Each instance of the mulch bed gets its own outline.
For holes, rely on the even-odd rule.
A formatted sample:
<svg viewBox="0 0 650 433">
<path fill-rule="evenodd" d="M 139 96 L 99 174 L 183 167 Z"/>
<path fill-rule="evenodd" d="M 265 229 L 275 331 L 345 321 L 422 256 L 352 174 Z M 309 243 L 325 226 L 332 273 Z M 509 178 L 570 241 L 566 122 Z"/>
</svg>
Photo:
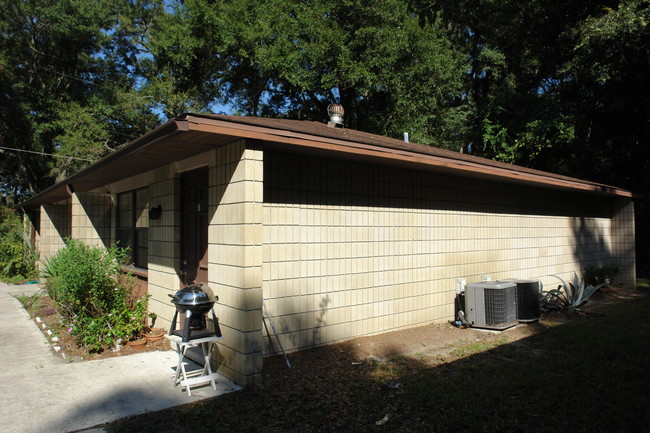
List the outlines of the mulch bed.
<svg viewBox="0 0 650 433">
<path fill-rule="evenodd" d="M 125 343 L 117 349 L 111 349 L 105 350 L 99 353 L 91 353 L 83 347 L 80 347 L 75 337 L 67 331 L 67 326 L 62 322 L 62 318 L 57 312 L 54 306 L 54 302 L 48 295 L 43 295 L 38 299 L 36 307 L 30 314 L 33 319 L 44 335 L 50 342 L 53 353 L 69 362 L 76 362 L 93 360 L 121 356 L 125 356 L 148 351 L 159 351 L 172 350 L 168 340 L 164 338 L 156 342 L 149 342 L 140 349 L 133 348 Z M 51 335 L 47 332 L 51 331 Z"/>
</svg>

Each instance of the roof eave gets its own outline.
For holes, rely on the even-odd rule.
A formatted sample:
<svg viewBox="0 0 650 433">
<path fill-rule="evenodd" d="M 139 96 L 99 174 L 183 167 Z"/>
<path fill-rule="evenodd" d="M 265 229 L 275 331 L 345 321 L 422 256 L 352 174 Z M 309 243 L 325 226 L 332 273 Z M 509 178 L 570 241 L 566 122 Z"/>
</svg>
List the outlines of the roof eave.
<svg viewBox="0 0 650 433">
<path fill-rule="evenodd" d="M 567 177 L 524 172 L 505 168 L 488 166 L 476 163 L 431 155 L 424 153 L 417 153 L 353 142 L 265 127 L 254 126 L 202 117 L 187 115 L 188 127 L 191 130 L 241 137 L 276 144 L 271 146 L 280 148 L 287 145 L 311 150 L 351 155 L 364 158 L 393 163 L 399 162 L 407 165 L 473 177 L 559 189 L 578 191 L 603 195 L 631 198 L 635 196 L 631 191 L 611 186 Z"/>
<path fill-rule="evenodd" d="M 178 132 L 187 130 L 187 122 L 183 119 L 172 119 L 131 142 L 125 146 L 113 152 L 72 175 L 19 204 L 17 207 L 26 210 L 34 210 L 44 203 L 55 203 L 69 197 L 74 189 L 75 182 L 100 169 L 104 168 L 115 161 L 129 156 L 136 152 Z"/>
</svg>

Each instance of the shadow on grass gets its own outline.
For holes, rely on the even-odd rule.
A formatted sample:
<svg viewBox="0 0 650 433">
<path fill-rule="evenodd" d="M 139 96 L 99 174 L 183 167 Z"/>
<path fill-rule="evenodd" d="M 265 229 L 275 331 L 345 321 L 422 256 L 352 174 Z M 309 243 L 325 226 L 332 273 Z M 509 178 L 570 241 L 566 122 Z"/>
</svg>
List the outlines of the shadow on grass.
<svg viewBox="0 0 650 433">
<path fill-rule="evenodd" d="M 431 367 L 420 357 L 400 357 L 387 362 L 365 362 L 360 365 L 353 365 L 354 350 L 350 345 L 340 344 L 292 354 L 293 369 L 287 369 L 281 357 L 265 358 L 264 385 L 218 398 L 124 420 L 107 427 L 114 432 L 148 431 L 155 432 L 352 432 L 393 431 L 416 432 L 550 432 L 573 431 L 606 432 L 646 431 L 650 422 L 650 347 L 650 297 L 643 296 L 632 300 L 603 306 L 600 316 L 581 317 L 542 331 L 537 335 L 449 363 Z"/>
</svg>

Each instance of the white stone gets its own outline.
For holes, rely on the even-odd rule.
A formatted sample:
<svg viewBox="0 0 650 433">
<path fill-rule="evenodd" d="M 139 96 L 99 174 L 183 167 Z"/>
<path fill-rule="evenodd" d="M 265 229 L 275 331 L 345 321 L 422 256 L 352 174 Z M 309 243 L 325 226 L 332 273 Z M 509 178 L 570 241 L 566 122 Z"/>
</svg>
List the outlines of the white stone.
<svg viewBox="0 0 650 433">
<path fill-rule="evenodd" d="M 52 335 L 52 331 L 48 329 L 46 332 L 48 336 L 51 336 Z"/>
<path fill-rule="evenodd" d="M 57 352 L 59 352 L 61 349 L 61 347 L 57 346 L 53 346 L 53 349 Z"/>
<path fill-rule="evenodd" d="M 56 336 L 55 336 L 51 338 L 51 341 L 56 342 L 60 341 L 58 340 L 60 339 Z"/>
<path fill-rule="evenodd" d="M 39 317 L 35 317 L 35 321 L 38 323 L 41 323 L 42 321 L 43 320 Z"/>
</svg>

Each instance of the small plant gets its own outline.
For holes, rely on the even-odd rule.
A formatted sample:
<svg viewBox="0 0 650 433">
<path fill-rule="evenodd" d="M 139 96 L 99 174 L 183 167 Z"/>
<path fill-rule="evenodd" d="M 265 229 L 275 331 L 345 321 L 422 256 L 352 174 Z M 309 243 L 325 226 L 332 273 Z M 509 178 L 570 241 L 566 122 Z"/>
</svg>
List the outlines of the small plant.
<svg viewBox="0 0 650 433">
<path fill-rule="evenodd" d="M 542 292 L 541 301 L 541 307 L 542 311 L 546 312 L 562 310 L 566 310 L 571 315 L 583 304 L 600 288 L 605 284 L 591 285 L 585 286 L 585 280 L 580 281 L 576 273 L 574 273 L 574 278 L 573 283 L 567 283 L 559 277 L 552 275 L 563 283 L 557 288 L 548 292 Z"/>
<path fill-rule="evenodd" d="M 42 288 L 32 295 L 24 295 L 26 294 L 18 295 L 13 295 L 23 306 L 26 311 L 32 316 L 34 312 L 40 308 L 41 300 L 41 296 L 43 296 Z"/>
</svg>

